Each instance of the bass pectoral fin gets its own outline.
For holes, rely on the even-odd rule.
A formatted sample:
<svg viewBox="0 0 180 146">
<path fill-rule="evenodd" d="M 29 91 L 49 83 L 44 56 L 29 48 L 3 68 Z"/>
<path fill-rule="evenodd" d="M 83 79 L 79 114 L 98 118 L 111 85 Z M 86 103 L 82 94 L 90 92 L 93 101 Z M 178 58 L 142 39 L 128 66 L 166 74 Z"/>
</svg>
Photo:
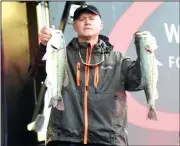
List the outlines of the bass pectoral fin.
<svg viewBox="0 0 180 146">
<path fill-rule="evenodd" d="M 155 59 L 157 66 L 163 66 L 163 65 L 159 60 Z"/>
<path fill-rule="evenodd" d="M 64 103 L 62 95 L 61 97 L 58 97 L 61 99 L 51 98 L 51 99 L 49 103 L 49 107 L 48 105 L 49 108 L 52 107 L 56 108 L 61 111 L 65 110 L 64 109 Z"/>
<path fill-rule="evenodd" d="M 141 78 L 141 85 L 140 83 L 139 87 L 144 87 L 145 85 L 145 79 L 143 78 Z"/>
<path fill-rule="evenodd" d="M 158 99 L 159 97 L 158 91 L 156 87 L 155 90 L 155 96 L 154 94 L 155 98 L 153 99 Z"/>
<path fill-rule="evenodd" d="M 42 58 L 42 62 L 43 61 L 47 60 L 48 53 L 46 52 Z"/>
</svg>

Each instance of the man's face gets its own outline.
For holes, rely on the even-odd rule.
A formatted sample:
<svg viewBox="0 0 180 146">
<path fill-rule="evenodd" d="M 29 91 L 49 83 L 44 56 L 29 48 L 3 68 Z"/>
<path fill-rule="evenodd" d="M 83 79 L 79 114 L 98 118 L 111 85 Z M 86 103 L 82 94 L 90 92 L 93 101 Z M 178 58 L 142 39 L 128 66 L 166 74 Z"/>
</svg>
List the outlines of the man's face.
<svg viewBox="0 0 180 146">
<path fill-rule="evenodd" d="M 77 33 L 79 37 L 91 37 L 99 35 L 100 30 L 102 29 L 102 22 L 99 16 L 100 15 L 98 15 L 91 13 L 85 12 L 81 14 L 75 21 L 73 25 L 74 29 Z"/>
</svg>

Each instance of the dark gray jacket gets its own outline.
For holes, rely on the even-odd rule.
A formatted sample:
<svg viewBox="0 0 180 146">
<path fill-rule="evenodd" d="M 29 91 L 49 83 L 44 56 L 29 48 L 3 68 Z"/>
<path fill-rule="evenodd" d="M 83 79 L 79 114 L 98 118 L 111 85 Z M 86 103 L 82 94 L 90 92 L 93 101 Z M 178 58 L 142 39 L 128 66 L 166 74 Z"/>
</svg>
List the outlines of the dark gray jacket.
<svg viewBox="0 0 180 146">
<path fill-rule="evenodd" d="M 113 50 L 113 46 L 109 42 L 108 38 L 100 35 L 98 44 L 94 46 L 92 53 L 87 53 L 90 58 L 90 64 L 95 64 L 101 62 L 104 56 L 104 61 L 98 65 L 98 67 L 93 66 L 85 67 L 84 62 L 88 63 L 86 59 L 87 54 L 86 54 L 90 44 L 86 43 L 78 43 L 77 38 L 75 38 L 68 44 L 67 49 L 68 66 L 67 71 L 70 82 L 68 86 L 63 88 L 62 94 L 64 98 L 65 111 L 59 111 L 54 108 L 52 108 L 47 135 L 47 140 L 50 141 L 58 140 L 62 141 L 79 142 L 83 143 L 85 128 L 85 122 L 88 126 L 86 128 L 88 133 L 87 137 L 88 143 L 112 145 L 118 146 L 119 145 L 128 145 L 126 128 L 127 122 L 127 104 L 125 91 L 138 91 L 144 89 L 140 82 L 141 78 L 139 66 L 139 61 L 132 61 L 128 58 L 123 57 L 121 53 Z M 34 65 L 31 64 L 31 76 L 35 78 L 40 73 L 42 73 L 42 80 L 45 80 L 45 64 L 40 61 L 45 52 L 45 48 L 41 45 Z M 89 80 L 86 78 L 90 78 L 87 88 L 84 80 Z M 89 76 L 87 75 L 89 70 Z"/>
</svg>

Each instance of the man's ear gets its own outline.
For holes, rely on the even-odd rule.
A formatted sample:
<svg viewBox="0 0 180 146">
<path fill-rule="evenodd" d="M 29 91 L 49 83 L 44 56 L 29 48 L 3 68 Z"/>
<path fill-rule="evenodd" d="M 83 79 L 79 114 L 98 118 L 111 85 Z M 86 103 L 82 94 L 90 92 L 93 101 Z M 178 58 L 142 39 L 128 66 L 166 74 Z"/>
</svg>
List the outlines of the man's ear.
<svg viewBox="0 0 180 146">
<path fill-rule="evenodd" d="M 104 29 L 103 28 L 103 22 L 101 20 L 100 30 Z"/>
<path fill-rule="evenodd" d="M 76 27 L 74 22 L 73 24 L 73 28 L 76 33 Z"/>
</svg>

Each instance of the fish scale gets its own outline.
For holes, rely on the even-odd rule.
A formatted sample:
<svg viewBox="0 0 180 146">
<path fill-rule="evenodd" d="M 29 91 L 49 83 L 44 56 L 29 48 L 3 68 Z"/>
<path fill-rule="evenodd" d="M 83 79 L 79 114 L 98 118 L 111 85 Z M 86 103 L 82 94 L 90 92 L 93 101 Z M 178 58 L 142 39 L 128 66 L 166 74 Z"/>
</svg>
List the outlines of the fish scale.
<svg viewBox="0 0 180 146">
<path fill-rule="evenodd" d="M 47 132 L 46 131 L 50 115 L 51 107 L 55 107 L 59 110 L 64 110 L 64 106 L 63 97 L 61 93 L 62 91 L 62 86 L 67 86 L 69 82 L 69 81 L 66 70 L 67 60 L 66 49 L 64 37 L 63 33 L 59 30 L 51 29 L 52 38 L 49 40 L 46 48 L 46 52 L 42 59 L 42 60 L 46 61 L 46 71 L 47 75 L 45 80 L 45 84 L 47 88 L 44 99 L 44 105 L 43 114 L 38 114 L 38 115 L 35 120 L 27 125 L 27 129 L 30 131 L 34 131 L 39 132 L 43 134 Z"/>
<path fill-rule="evenodd" d="M 143 31 L 145 32 L 137 32 L 134 37 L 135 37 L 135 43 L 137 54 L 140 60 L 140 61 L 141 81 L 144 86 L 144 90 L 148 106 L 149 110 L 147 118 L 151 120 L 157 120 L 157 116 L 155 106 L 155 100 L 157 100 L 159 98 L 157 88 L 158 75 L 158 71 L 154 50 L 156 50 L 158 46 L 157 46 L 155 38 L 147 31 Z"/>
<path fill-rule="evenodd" d="M 67 59 L 65 42 L 63 33 L 59 30 L 51 29 L 51 32 L 52 36 L 47 45 L 46 52 L 44 56 L 43 55 L 43 60 L 46 60 L 46 70 L 47 76 L 45 82 L 46 85 L 48 89 L 47 91 L 51 93 L 49 93 L 51 99 L 49 105 L 49 107 L 55 107 L 59 110 L 64 110 L 64 104 L 62 94 L 62 87 L 65 83 L 66 85 L 68 84 L 64 82 L 67 82 L 66 75 L 65 77 Z"/>
</svg>

